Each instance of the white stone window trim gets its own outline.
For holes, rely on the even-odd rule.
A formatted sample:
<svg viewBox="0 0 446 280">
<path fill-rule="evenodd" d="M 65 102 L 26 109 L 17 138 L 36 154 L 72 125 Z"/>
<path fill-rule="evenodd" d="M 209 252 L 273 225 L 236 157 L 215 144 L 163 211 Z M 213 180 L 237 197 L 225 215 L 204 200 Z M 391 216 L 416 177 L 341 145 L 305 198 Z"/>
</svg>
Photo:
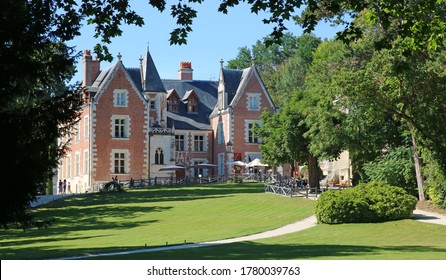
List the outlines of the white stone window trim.
<svg viewBox="0 0 446 280">
<path fill-rule="evenodd" d="M 252 124 L 256 123 L 260 126 L 262 126 L 262 121 L 260 120 L 245 120 L 245 143 L 248 144 L 261 144 L 262 142 L 261 138 L 259 137 L 255 137 L 257 138 L 257 142 L 249 142 L 249 134 L 250 130 L 249 125 Z"/>
<path fill-rule="evenodd" d="M 131 130 L 131 119 L 129 115 L 117 115 L 113 114 L 111 118 L 111 138 L 114 139 L 130 140 Z M 125 120 L 124 129 L 124 137 L 116 137 L 115 134 L 115 121 L 117 120 L 121 120 L 123 119 Z"/>
<path fill-rule="evenodd" d="M 187 151 L 187 135 L 183 133 L 178 133 L 180 134 L 175 134 L 175 140 L 174 138 L 175 144 L 175 151 L 178 152 L 183 152 Z M 177 135 L 179 139 L 182 136 L 183 138 L 181 139 L 183 143 L 183 149 L 181 150 L 177 150 L 176 148 L 177 144 L 176 144 L 179 140 L 178 138 L 177 140 Z"/>
<path fill-rule="evenodd" d="M 65 174 L 66 176 L 64 177 L 69 178 L 71 178 L 71 155 L 67 155 L 69 156 L 66 156 L 66 174 Z"/>
<path fill-rule="evenodd" d="M 83 174 L 88 174 L 89 172 L 89 161 L 90 163 L 89 156 L 89 150 L 84 150 L 83 153 L 83 161 L 82 159 L 83 165 Z"/>
<path fill-rule="evenodd" d="M 128 149 L 112 149 L 110 155 L 110 172 L 112 175 L 129 174 L 130 172 L 130 153 Z M 124 155 L 124 173 L 118 172 L 120 173 L 116 173 L 115 170 L 115 155 L 116 153 L 120 154 L 123 153 Z"/>
<path fill-rule="evenodd" d="M 89 116 L 85 116 L 83 119 L 83 137 L 84 135 L 83 139 L 88 139 L 89 137 L 90 132 L 89 129 L 90 129 Z"/>
<path fill-rule="evenodd" d="M 113 92 L 113 103 L 115 107 L 128 107 L 128 90 L 124 89 L 115 89 Z"/>
<path fill-rule="evenodd" d="M 251 111 L 260 111 L 261 105 L 261 101 L 260 103 L 261 97 L 260 99 L 261 95 L 260 93 L 247 93 L 247 109 Z M 253 102 L 254 99 L 254 104 Z"/>
<path fill-rule="evenodd" d="M 76 177 L 81 175 L 81 157 L 80 152 L 76 151 L 78 152 L 75 152 L 75 157 L 74 172 L 74 176 L 76 176 Z"/>
<path fill-rule="evenodd" d="M 75 142 L 79 142 L 81 138 L 80 133 L 81 135 L 81 120 L 79 120 L 75 125 L 74 131 L 75 137 L 74 136 Z"/>
<path fill-rule="evenodd" d="M 193 152 L 202 153 L 207 153 L 208 149 L 208 139 L 207 134 L 201 133 L 195 133 L 197 134 L 193 134 L 191 140 L 192 138 L 192 150 Z M 202 151 L 198 150 L 195 149 L 195 136 L 202 136 L 203 138 L 203 149 Z"/>
</svg>

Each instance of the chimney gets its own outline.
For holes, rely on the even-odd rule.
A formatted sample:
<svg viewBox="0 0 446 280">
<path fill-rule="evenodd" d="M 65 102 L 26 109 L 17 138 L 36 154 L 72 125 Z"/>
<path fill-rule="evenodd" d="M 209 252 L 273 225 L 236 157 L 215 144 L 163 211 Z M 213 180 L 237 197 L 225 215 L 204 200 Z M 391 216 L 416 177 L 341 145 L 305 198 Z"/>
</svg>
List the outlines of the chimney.
<svg viewBox="0 0 446 280">
<path fill-rule="evenodd" d="M 193 70 L 191 67 L 191 62 L 180 62 L 180 68 L 178 71 L 178 79 L 181 80 L 193 80 Z"/>
<path fill-rule="evenodd" d="M 100 71 L 100 62 L 96 56 L 93 60 L 91 55 L 91 51 L 89 50 L 84 50 L 83 57 L 83 77 L 82 86 L 91 86 L 94 81 L 97 77 Z"/>
</svg>

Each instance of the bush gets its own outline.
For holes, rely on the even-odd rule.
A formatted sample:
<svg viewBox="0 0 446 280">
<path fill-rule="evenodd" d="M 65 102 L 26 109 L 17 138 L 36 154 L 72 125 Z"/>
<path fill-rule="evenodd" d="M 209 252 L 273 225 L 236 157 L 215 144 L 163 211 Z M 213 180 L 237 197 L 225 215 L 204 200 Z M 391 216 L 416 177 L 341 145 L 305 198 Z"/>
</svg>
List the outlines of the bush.
<svg viewBox="0 0 446 280">
<path fill-rule="evenodd" d="M 111 181 L 107 183 L 106 183 L 103 189 L 101 189 L 101 192 L 123 192 L 124 190 L 124 189 L 123 185 L 115 181 Z"/>
<path fill-rule="evenodd" d="M 400 147 L 389 149 L 386 154 L 376 158 L 375 160 L 364 165 L 364 171 L 370 181 L 375 182 L 380 182 L 395 186 L 403 187 L 409 194 L 418 195 L 418 191 L 416 181 L 415 170 L 412 157 L 412 152 L 411 147 Z"/>
<path fill-rule="evenodd" d="M 333 224 L 348 223 L 359 223 L 380 222 L 410 218 L 411 215 L 416 206 L 417 201 L 415 197 L 407 193 L 404 189 L 386 184 L 373 182 L 366 184 L 361 184 L 355 187 L 339 191 L 331 190 L 323 193 L 319 198 L 315 204 L 315 213 L 319 223 Z"/>
<path fill-rule="evenodd" d="M 427 198 L 433 202 L 435 206 L 441 208 L 446 209 L 446 175 L 438 163 L 438 162 L 433 159 L 431 155 L 425 155 L 426 159 L 426 164 L 423 170 L 423 174 L 426 178 L 424 187 L 425 187 Z"/>
</svg>

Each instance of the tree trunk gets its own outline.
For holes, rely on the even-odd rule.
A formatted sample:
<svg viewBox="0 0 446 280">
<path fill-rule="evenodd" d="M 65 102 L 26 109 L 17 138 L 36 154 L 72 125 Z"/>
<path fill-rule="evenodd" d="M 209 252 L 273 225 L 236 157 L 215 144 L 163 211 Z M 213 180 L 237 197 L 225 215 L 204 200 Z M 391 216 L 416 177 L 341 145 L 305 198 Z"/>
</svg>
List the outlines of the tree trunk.
<svg viewBox="0 0 446 280">
<path fill-rule="evenodd" d="M 294 161 L 290 163 L 289 162 L 291 169 L 290 167 L 290 172 L 289 176 L 292 177 L 296 176 L 295 175 L 295 168 Z"/>
<path fill-rule="evenodd" d="M 411 134 L 412 142 L 412 149 L 414 162 L 416 177 L 419 199 L 420 201 L 424 201 L 425 199 L 424 195 L 423 180 L 421 172 L 421 166 L 419 156 L 418 149 L 415 137 L 415 132 L 413 127 L 409 125 Z"/>
<path fill-rule="evenodd" d="M 308 158 L 308 182 L 310 189 L 313 189 L 316 193 L 320 188 L 319 175 L 319 168 L 317 158 L 310 154 Z"/>
</svg>

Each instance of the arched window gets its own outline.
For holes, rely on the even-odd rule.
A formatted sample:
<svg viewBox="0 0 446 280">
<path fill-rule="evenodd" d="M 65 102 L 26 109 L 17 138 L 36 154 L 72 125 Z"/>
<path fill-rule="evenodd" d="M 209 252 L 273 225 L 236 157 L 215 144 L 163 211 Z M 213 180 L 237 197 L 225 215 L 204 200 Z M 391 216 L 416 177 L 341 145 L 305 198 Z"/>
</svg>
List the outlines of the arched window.
<svg viewBox="0 0 446 280">
<path fill-rule="evenodd" d="M 164 157 L 163 150 L 160 148 L 158 148 L 155 152 L 155 164 L 164 164 Z"/>
</svg>

